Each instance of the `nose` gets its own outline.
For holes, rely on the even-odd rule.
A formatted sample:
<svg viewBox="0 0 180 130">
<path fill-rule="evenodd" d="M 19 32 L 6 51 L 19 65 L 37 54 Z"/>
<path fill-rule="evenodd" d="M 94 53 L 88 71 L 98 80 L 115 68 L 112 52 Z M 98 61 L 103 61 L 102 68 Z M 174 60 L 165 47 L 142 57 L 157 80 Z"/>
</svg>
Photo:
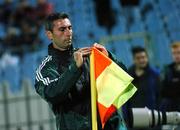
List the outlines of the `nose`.
<svg viewBox="0 0 180 130">
<path fill-rule="evenodd" d="M 72 34 L 72 29 L 67 28 L 65 32 L 65 33 L 67 36 L 71 36 Z"/>
</svg>

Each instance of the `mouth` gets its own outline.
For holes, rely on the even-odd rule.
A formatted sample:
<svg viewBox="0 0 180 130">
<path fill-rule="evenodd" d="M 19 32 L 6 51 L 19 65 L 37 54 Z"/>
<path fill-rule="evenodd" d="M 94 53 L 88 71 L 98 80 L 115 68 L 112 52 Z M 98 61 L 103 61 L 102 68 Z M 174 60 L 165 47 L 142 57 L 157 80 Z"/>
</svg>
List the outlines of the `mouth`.
<svg viewBox="0 0 180 130">
<path fill-rule="evenodd" d="M 73 42 L 71 41 L 73 40 L 70 39 L 66 40 L 66 42 Z"/>
<path fill-rule="evenodd" d="M 64 41 L 71 42 L 72 40 L 72 38 L 68 38 Z"/>
<path fill-rule="evenodd" d="M 71 44 L 72 42 L 72 40 L 71 39 L 67 39 L 66 41 L 65 39 L 66 44 Z"/>
</svg>

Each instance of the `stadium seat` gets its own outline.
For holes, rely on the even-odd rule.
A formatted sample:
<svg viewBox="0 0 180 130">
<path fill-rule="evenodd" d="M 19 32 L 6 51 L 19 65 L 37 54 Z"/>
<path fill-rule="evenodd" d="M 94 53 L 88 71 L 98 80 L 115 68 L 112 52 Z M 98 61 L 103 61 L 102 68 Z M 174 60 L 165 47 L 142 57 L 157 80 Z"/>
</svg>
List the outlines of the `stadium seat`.
<svg viewBox="0 0 180 130">
<path fill-rule="evenodd" d="M 163 27 L 162 21 L 160 20 L 156 13 L 152 11 L 153 12 L 149 12 L 146 17 L 146 22 L 148 29 L 148 31 L 153 32 L 162 31 Z"/>
<path fill-rule="evenodd" d="M 129 42 L 125 40 L 121 41 L 114 42 L 115 49 L 115 53 L 118 60 L 119 58 L 119 61 L 122 61 L 128 68 L 132 63 L 132 58 L 130 50 L 131 48 L 130 42 Z"/>
<path fill-rule="evenodd" d="M 155 33 L 154 39 L 154 43 L 152 44 L 155 44 L 154 49 L 154 56 L 156 59 L 156 60 L 160 66 L 161 67 L 163 67 L 163 65 L 170 63 L 170 62 L 172 58 L 171 59 L 170 48 L 170 42 L 166 35 L 163 33 L 159 33 L 157 36 Z"/>
<path fill-rule="evenodd" d="M 6 34 L 4 26 L 0 23 L 0 31 L 1 29 L 0 34 L 0 38 L 2 38 L 6 36 Z"/>
<path fill-rule="evenodd" d="M 159 4 L 158 4 L 162 14 L 166 16 L 167 15 L 172 13 L 173 11 L 174 13 L 174 8 L 172 4 L 173 1 L 171 0 L 159 0 Z M 171 11 L 170 12 L 170 10 L 171 10 Z"/>
</svg>

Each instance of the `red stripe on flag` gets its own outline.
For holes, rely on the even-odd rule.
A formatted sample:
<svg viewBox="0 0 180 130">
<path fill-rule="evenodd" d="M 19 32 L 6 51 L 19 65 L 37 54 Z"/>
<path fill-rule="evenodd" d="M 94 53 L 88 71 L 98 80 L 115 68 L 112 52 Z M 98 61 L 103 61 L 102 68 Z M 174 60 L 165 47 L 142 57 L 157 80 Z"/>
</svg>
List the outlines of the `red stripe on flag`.
<svg viewBox="0 0 180 130">
<path fill-rule="evenodd" d="M 102 126 L 103 129 L 104 127 L 104 126 L 107 121 L 117 109 L 114 105 L 112 105 L 108 108 L 105 107 L 105 106 L 98 102 L 98 107 L 101 120 Z"/>
<path fill-rule="evenodd" d="M 108 56 L 107 58 L 103 53 L 98 50 L 94 48 L 93 47 L 94 53 L 94 58 L 95 56 L 94 61 L 95 75 L 95 79 L 97 79 L 97 78 L 102 72 L 102 70 L 103 72 L 105 68 L 111 64 L 111 60 L 109 58 L 108 60 Z"/>
</svg>

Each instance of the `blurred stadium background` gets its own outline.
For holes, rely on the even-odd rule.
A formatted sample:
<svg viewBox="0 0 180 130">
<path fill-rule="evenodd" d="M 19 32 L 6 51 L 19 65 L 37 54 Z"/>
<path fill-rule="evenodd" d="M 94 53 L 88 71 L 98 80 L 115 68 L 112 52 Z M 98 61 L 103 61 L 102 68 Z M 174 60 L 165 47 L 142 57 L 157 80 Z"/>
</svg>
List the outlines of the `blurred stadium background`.
<svg viewBox="0 0 180 130">
<path fill-rule="evenodd" d="M 45 1 L 53 5 L 53 11 L 61 11 L 69 13 L 73 27 L 74 35 L 74 46 L 76 47 L 91 46 L 94 42 L 98 42 L 104 45 L 117 56 L 118 59 L 122 61 L 128 67 L 132 64 L 131 47 L 138 45 L 146 48 L 149 54 L 151 64 L 160 69 L 162 69 L 164 65 L 171 62 L 170 45 L 173 41 L 180 41 L 180 0 L 53 0 Z M 33 87 L 34 81 L 35 70 L 43 57 L 47 54 L 47 47 L 50 41 L 45 37 L 43 24 L 39 26 L 38 36 L 41 41 L 36 50 L 32 51 L 26 51 L 28 47 L 26 46 L 23 53 L 20 56 L 13 53 L 13 49 L 5 46 L 3 40 L 7 34 L 7 24 L 6 26 L 0 22 L 0 47 L 0 130 L 55 130 L 55 125 L 54 118 L 46 102 L 42 100 L 35 92 Z M 9 0 L 14 7 L 14 11 L 20 2 L 24 1 L 26 0 Z M 38 1 L 34 0 L 28 0 L 26 1 L 30 6 L 35 7 Z M 0 0 L 0 4 L 3 4 L 4 0 Z M 15 34 L 19 32 L 16 29 Z"/>
</svg>

